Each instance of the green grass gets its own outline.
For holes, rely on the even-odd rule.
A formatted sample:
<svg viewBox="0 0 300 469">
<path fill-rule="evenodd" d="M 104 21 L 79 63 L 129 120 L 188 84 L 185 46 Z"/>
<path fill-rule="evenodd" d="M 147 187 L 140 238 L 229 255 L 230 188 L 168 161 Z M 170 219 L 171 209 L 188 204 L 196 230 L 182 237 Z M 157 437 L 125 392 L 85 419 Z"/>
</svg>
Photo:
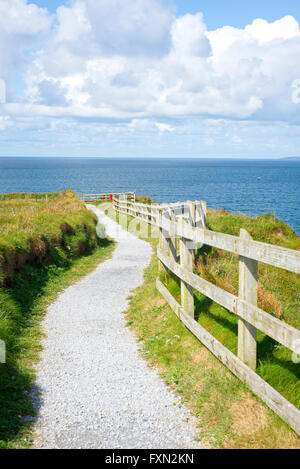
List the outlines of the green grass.
<svg viewBox="0 0 300 469">
<path fill-rule="evenodd" d="M 300 328 L 300 276 L 259 262 L 259 281 L 258 302 L 260 307 L 266 311 L 275 315 L 296 328 Z M 233 215 L 224 211 L 209 210 L 207 219 L 209 228 L 213 230 L 234 235 L 239 235 L 240 228 L 246 229 L 255 240 L 297 250 L 300 250 L 300 238 L 289 226 L 268 214 L 252 218 L 241 215 Z M 197 267 L 198 273 L 205 277 L 210 276 L 209 280 L 234 294 L 238 293 L 238 256 L 213 248 L 206 247 L 200 254 Z"/>
<path fill-rule="evenodd" d="M 15 273 L 25 264 L 40 259 L 46 261 L 69 254 L 77 254 L 96 245 L 96 234 L 95 229 L 96 219 L 95 215 L 88 211 L 72 191 L 49 194 L 24 194 L 0 195 L 0 285 L 11 286 L 13 282 Z"/>
<path fill-rule="evenodd" d="M 97 265 L 110 257 L 114 249 L 114 243 L 109 240 L 99 240 L 96 235 L 95 218 L 73 194 L 50 194 L 45 209 L 45 196 L 33 195 L 0 197 L 0 213 L 7 212 L 8 208 L 14 208 L 15 216 L 25 216 L 28 200 L 30 208 L 35 201 L 35 212 L 30 211 L 32 218 L 27 223 L 20 235 L 23 239 L 18 249 L 13 233 L 8 230 L 9 222 L 1 223 L 0 232 L 0 243 L 6 237 L 10 242 L 8 259 L 16 259 L 16 252 L 22 254 L 20 265 L 15 264 L 8 277 L 6 266 L 2 264 L 2 285 L 0 285 L 0 339 L 6 341 L 6 364 L 0 364 L 0 448 L 25 448 L 30 446 L 32 434 L 32 418 L 34 411 L 29 395 L 35 375 L 34 365 L 38 360 L 42 335 L 40 324 L 48 305 L 52 303 L 60 292 L 93 270 Z M 12 226 L 19 225 L 21 220 L 12 220 Z M 25 196 L 25 204 L 20 203 Z"/>
<path fill-rule="evenodd" d="M 277 416 L 256 397 L 191 334 L 177 318 L 156 289 L 155 282 L 158 275 L 157 259 L 154 255 L 150 266 L 146 269 L 144 285 L 135 291 L 130 300 L 130 307 L 127 313 L 128 324 L 142 343 L 144 356 L 159 369 L 166 382 L 178 392 L 197 418 L 198 425 L 201 435 L 210 446 L 221 448 L 300 448 L 300 438 Z M 258 332 L 258 354 L 259 364 L 257 372 L 296 406 L 300 406 L 299 381 L 300 365 L 292 363 L 291 352 Z M 274 243 L 297 249 L 299 245 L 299 238 L 290 228 L 268 215 L 254 219 L 215 211 L 208 211 L 208 223 L 212 229 L 238 235 L 241 227 L 247 228 L 255 239 Z M 195 293 L 195 317 L 209 332 L 236 354 L 237 348 L 237 321 L 235 316 L 199 293 Z M 297 309 L 299 302 L 296 295 L 290 303 L 290 295 L 294 290 L 294 275 L 277 270 L 277 277 L 268 279 L 268 273 L 262 280 L 260 271 L 260 279 L 271 308 L 282 310 L 281 319 L 287 320 L 285 316 L 289 310 L 291 323 L 297 325 Z M 210 280 L 231 291 L 236 289 L 236 259 L 228 258 L 224 252 L 205 249 L 199 251 L 197 269 L 198 273 L 204 272 Z M 172 276 L 164 274 L 162 280 L 174 296 L 179 300 L 180 296 L 179 282 Z M 141 222 L 139 235 L 146 236 L 147 226 Z M 105 205 L 109 215 L 115 217 L 109 203 Z M 156 250 L 157 239 L 147 238 Z"/>
<path fill-rule="evenodd" d="M 149 197 L 145 196 L 136 196 L 136 203 L 150 204 L 155 202 Z"/>
<path fill-rule="evenodd" d="M 259 276 L 258 305 L 267 312 L 276 316 L 296 328 L 300 329 L 300 276 L 287 271 L 259 263 Z M 300 365 L 292 362 L 292 352 L 258 330 L 258 362 L 257 373 L 298 408 L 300 408 Z M 271 215 L 267 215 L 251 218 L 240 215 L 233 215 L 223 211 L 208 211 L 208 225 L 210 229 L 238 236 L 240 228 L 245 228 L 255 240 L 266 242 L 294 249 L 300 249 L 300 238 L 291 228 Z M 200 275 L 224 289 L 236 294 L 238 293 L 238 256 L 217 249 L 205 247 L 199 254 L 195 271 Z M 196 293 L 196 313 L 198 321 L 234 353 L 237 354 L 237 317 L 200 294 Z"/>
</svg>

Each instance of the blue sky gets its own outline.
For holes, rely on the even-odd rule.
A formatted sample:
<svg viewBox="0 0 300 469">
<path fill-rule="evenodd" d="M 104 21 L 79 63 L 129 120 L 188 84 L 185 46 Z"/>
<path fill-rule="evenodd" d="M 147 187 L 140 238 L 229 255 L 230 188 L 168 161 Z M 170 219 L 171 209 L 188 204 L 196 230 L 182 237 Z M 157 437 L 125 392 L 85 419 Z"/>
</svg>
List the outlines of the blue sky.
<svg viewBox="0 0 300 469">
<path fill-rule="evenodd" d="M 256 18 L 261 18 L 272 21 L 287 15 L 293 15 L 299 22 L 300 18 L 300 4 L 299 0 L 253 0 L 249 1 L 233 0 L 175 0 L 177 1 L 168 0 L 168 3 L 175 5 L 177 16 L 181 16 L 188 13 L 193 14 L 200 11 L 204 13 L 205 21 L 209 29 L 214 29 L 226 25 L 231 25 L 237 27 L 243 27 L 251 22 Z M 55 12 L 58 6 L 69 3 L 68 1 L 56 0 L 35 0 L 32 2 L 42 7 L 48 8 L 50 12 Z"/>
<path fill-rule="evenodd" d="M 74 1 L 44 0 L 0 0 L 0 59 L 0 155 L 94 156 L 229 157 L 282 157 L 300 155 L 300 0 L 256 0 L 245 2 L 234 0 L 160 0 L 78 0 Z"/>
<path fill-rule="evenodd" d="M 299 0 L 197 0 L 184 0 L 180 1 L 176 1 L 177 11 L 179 15 L 201 11 L 204 13 L 206 23 L 209 29 L 214 29 L 226 25 L 231 25 L 237 27 L 243 27 L 247 24 L 251 23 L 253 19 L 262 18 L 269 21 L 273 21 L 286 15 L 292 15 L 298 20 L 300 20 L 300 4 Z"/>
</svg>

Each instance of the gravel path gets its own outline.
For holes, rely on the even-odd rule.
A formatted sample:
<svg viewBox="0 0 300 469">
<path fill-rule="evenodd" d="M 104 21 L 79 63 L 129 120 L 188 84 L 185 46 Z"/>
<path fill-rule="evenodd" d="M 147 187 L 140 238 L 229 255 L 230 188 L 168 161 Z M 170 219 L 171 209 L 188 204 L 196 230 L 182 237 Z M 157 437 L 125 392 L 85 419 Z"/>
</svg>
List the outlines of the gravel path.
<svg viewBox="0 0 300 469">
<path fill-rule="evenodd" d="M 152 254 L 150 245 L 126 232 L 94 206 L 89 206 L 96 214 L 110 236 L 116 238 L 118 242 L 113 258 L 99 265 L 95 271 L 76 284 L 68 288 L 49 309 L 43 324 L 47 337 L 43 342 L 43 350 L 37 372 L 36 387 L 33 397 L 40 412 L 35 425 L 36 434 L 34 444 L 35 448 L 187 448 L 201 447 L 194 441 L 195 433 L 194 423 L 190 414 L 180 403 L 180 399 L 167 388 L 154 369 L 150 368 L 140 355 L 137 341 L 125 324 L 125 319 L 122 313 L 128 306 L 127 298 L 131 290 L 142 284 L 144 268 L 148 265 Z"/>
</svg>

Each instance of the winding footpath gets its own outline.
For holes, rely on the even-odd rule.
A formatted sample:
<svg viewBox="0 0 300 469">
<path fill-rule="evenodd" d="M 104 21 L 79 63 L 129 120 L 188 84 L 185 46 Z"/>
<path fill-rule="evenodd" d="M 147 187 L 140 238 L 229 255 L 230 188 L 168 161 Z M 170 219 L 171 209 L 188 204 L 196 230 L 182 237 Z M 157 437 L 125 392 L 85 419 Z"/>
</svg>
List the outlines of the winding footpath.
<svg viewBox="0 0 300 469">
<path fill-rule="evenodd" d="M 118 242 L 112 258 L 99 265 L 95 271 L 62 293 L 49 309 L 43 323 L 46 336 L 43 342 L 43 350 L 37 370 L 36 386 L 33 395 L 34 401 L 39 413 L 35 426 L 34 448 L 156 448 L 200 448 L 200 444 L 195 442 L 196 429 L 189 411 L 182 406 L 178 397 L 166 387 L 156 371 L 148 365 L 140 355 L 137 340 L 127 327 L 123 312 L 127 309 L 129 292 L 143 283 L 143 270 L 149 264 L 152 253 L 150 245 L 128 233 L 94 206 L 89 206 L 97 215 L 101 224 L 105 226 L 107 234 Z"/>
</svg>

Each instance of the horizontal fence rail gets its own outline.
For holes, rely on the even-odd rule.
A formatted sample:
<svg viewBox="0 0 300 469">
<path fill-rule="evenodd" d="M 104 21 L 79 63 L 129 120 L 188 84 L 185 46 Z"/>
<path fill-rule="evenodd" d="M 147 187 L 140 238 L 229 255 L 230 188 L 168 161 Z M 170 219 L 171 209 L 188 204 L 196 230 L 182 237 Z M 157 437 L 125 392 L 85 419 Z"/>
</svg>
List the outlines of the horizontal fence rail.
<svg viewBox="0 0 300 469">
<path fill-rule="evenodd" d="M 206 219 L 206 203 L 202 201 L 166 204 L 141 204 L 130 200 L 126 193 L 115 197 L 113 204 L 117 213 L 131 216 L 138 220 L 157 227 L 159 231 L 159 244 L 157 252 L 160 272 L 173 272 L 181 281 L 181 304 L 178 303 L 161 281 L 157 278 L 157 288 L 178 317 L 193 334 L 224 364 L 300 435 L 300 411 L 267 383 L 256 373 L 257 347 L 256 334 L 257 328 L 298 355 L 300 348 L 300 331 L 264 311 L 257 306 L 258 261 L 299 274 L 300 272 L 300 252 L 293 250 L 253 240 L 245 230 L 241 230 L 240 237 L 212 231 L 207 228 Z M 195 249 L 207 245 L 230 252 L 239 256 L 239 291 L 238 296 L 232 294 L 195 274 L 193 268 Z M 233 354 L 194 319 L 194 289 L 219 304 L 238 317 L 238 356 Z M 179 243 L 179 252 L 176 251 Z"/>
<path fill-rule="evenodd" d="M 135 202 L 135 193 L 133 192 L 129 192 L 125 193 L 107 193 L 95 194 L 96 193 L 90 194 L 79 194 L 79 196 L 80 200 L 85 201 L 93 201 L 110 200 L 112 195 L 113 198 L 123 196 L 123 194 L 127 195 L 128 200 Z"/>
<path fill-rule="evenodd" d="M 272 387 L 235 355 L 222 344 L 188 314 L 169 292 L 159 279 L 157 279 L 157 288 L 178 317 L 193 334 L 230 370 L 234 374 L 252 390 L 256 394 L 277 414 L 285 421 L 299 434 L 300 432 L 300 411 L 288 401 Z"/>
<path fill-rule="evenodd" d="M 275 340 L 288 348 L 295 353 L 299 352 L 300 335 L 300 331 L 255 306 L 220 288 L 197 275 L 189 271 L 176 262 L 162 250 L 158 249 L 158 259 L 172 272 L 178 277 L 190 285 L 196 290 L 245 320 Z"/>
<path fill-rule="evenodd" d="M 137 218 L 144 219 L 143 216 L 150 216 L 150 221 L 167 232 L 175 229 L 177 237 L 187 239 L 197 243 L 205 244 L 214 247 L 280 268 L 299 274 L 300 272 L 300 252 L 286 248 L 256 241 L 249 239 L 245 239 L 235 236 L 213 231 L 188 224 L 184 216 L 174 224 L 164 213 L 168 206 L 151 205 L 130 203 L 126 201 L 115 201 L 115 206 L 121 213 L 130 214 L 136 214 Z M 180 205 L 175 204 L 175 216 L 179 216 L 176 210 Z M 181 207 L 186 211 L 186 205 L 181 203 Z M 157 216 L 157 212 L 161 212 L 161 216 Z M 170 209 L 174 210 L 171 203 Z"/>
</svg>

